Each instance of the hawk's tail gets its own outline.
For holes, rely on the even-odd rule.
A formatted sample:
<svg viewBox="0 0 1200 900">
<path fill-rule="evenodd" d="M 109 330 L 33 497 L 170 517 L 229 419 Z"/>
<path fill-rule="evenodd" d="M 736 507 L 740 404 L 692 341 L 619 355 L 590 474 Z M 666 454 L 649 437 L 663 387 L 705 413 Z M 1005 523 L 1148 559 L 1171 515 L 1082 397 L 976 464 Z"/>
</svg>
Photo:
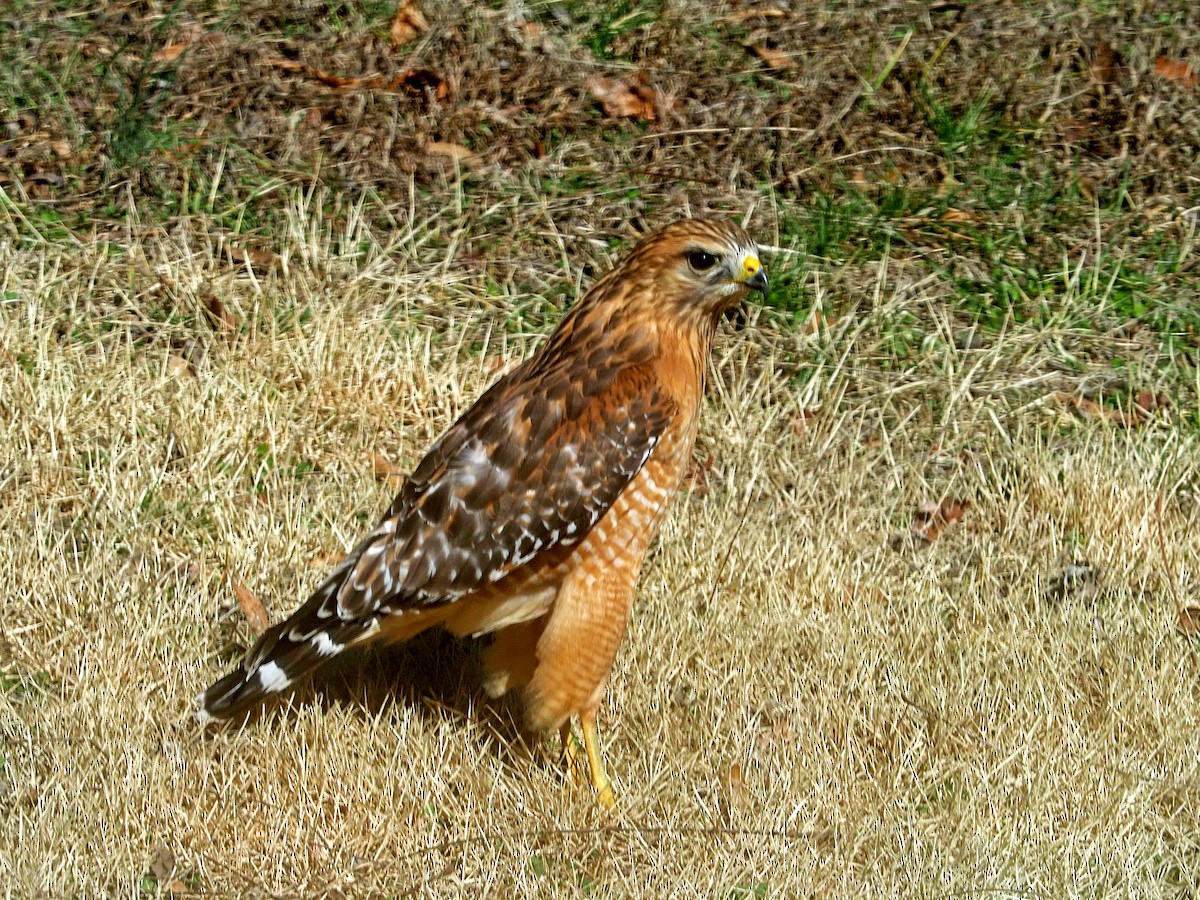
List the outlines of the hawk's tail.
<svg viewBox="0 0 1200 900">
<path fill-rule="evenodd" d="M 200 695 L 197 716 L 202 724 L 235 718 L 248 712 L 270 695 L 284 691 L 309 675 L 322 664 L 351 646 L 368 641 L 380 631 L 378 619 L 374 617 L 349 622 L 317 616 L 323 598 L 320 591 L 288 619 L 264 632 L 239 666 L 212 685 Z"/>
</svg>

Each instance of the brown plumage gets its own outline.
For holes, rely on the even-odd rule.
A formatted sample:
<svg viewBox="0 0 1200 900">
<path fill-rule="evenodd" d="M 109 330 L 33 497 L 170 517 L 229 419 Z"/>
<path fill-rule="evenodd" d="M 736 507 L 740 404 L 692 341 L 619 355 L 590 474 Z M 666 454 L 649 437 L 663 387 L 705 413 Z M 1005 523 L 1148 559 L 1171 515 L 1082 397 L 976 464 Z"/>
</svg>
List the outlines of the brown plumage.
<svg viewBox="0 0 1200 900">
<path fill-rule="evenodd" d="M 201 695 L 200 720 L 230 719 L 296 682 L 325 660 L 350 647 L 376 640 L 402 641 L 438 623 L 459 635 L 496 635 L 485 657 L 488 691 L 495 696 L 523 686 L 531 726 L 560 728 L 571 759 L 570 716 L 580 716 L 593 783 L 607 805 L 613 793 L 602 766 L 595 726 L 596 713 L 621 639 L 644 555 L 688 462 L 697 428 L 711 342 L 720 316 L 750 289 L 766 292 L 767 280 L 753 241 L 735 224 L 684 219 L 649 237 L 584 296 L 537 352 L 491 387 L 428 451 L 381 520 L 291 617 L 266 631 L 236 669 Z"/>
</svg>

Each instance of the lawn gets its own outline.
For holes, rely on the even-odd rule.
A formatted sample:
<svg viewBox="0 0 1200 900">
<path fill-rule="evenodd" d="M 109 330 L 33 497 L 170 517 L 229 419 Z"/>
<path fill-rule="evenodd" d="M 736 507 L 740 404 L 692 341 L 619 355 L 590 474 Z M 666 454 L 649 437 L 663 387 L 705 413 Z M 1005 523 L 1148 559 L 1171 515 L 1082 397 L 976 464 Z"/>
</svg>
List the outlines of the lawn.
<svg viewBox="0 0 1200 900">
<path fill-rule="evenodd" d="M 12 896 L 196 896 L 1195 897 L 1200 888 L 1200 280 L 1197 276 L 1199 11 L 1180 3 L 777 5 L 646 3 L 420 4 L 421 20 L 392 40 L 393 3 L 74 5 L 10 0 L 0 20 L 0 768 L 0 881 Z M 432 634 L 399 648 L 345 657 L 247 726 L 201 731 L 193 699 L 254 641 L 238 592 L 283 619 L 381 512 L 425 448 L 499 373 L 528 353 L 644 230 L 689 214 L 737 217 L 760 240 L 774 290 L 721 327 L 693 466 L 649 558 L 599 723 L 620 806 L 610 814 L 560 768 L 557 739 L 524 730 L 519 699 L 489 702 L 480 687 L 479 645 Z"/>
</svg>

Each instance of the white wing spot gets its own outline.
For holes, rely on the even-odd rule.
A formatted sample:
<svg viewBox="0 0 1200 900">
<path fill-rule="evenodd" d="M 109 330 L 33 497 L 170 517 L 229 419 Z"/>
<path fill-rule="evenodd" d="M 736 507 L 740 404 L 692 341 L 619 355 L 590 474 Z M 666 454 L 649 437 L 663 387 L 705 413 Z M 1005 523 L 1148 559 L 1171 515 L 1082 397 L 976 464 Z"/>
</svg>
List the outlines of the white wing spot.
<svg viewBox="0 0 1200 900">
<path fill-rule="evenodd" d="M 326 632 L 320 632 L 311 640 L 314 648 L 319 656 L 326 657 L 335 655 L 343 650 L 345 645 L 333 641 Z"/>
<path fill-rule="evenodd" d="M 264 663 L 256 670 L 262 689 L 268 692 L 280 692 L 289 686 L 291 681 L 281 668 L 273 660 Z"/>
</svg>

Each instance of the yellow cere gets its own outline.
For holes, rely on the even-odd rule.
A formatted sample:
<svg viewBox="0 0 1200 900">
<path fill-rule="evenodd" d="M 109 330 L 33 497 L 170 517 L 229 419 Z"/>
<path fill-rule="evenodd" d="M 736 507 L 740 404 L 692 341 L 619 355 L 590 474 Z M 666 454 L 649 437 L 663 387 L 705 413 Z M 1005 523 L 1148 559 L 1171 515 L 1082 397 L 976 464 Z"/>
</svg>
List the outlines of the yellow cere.
<svg viewBox="0 0 1200 900">
<path fill-rule="evenodd" d="M 748 280 L 761 270 L 762 266 L 759 260 L 753 256 L 747 256 L 743 262 L 742 267 L 742 281 Z"/>
</svg>

